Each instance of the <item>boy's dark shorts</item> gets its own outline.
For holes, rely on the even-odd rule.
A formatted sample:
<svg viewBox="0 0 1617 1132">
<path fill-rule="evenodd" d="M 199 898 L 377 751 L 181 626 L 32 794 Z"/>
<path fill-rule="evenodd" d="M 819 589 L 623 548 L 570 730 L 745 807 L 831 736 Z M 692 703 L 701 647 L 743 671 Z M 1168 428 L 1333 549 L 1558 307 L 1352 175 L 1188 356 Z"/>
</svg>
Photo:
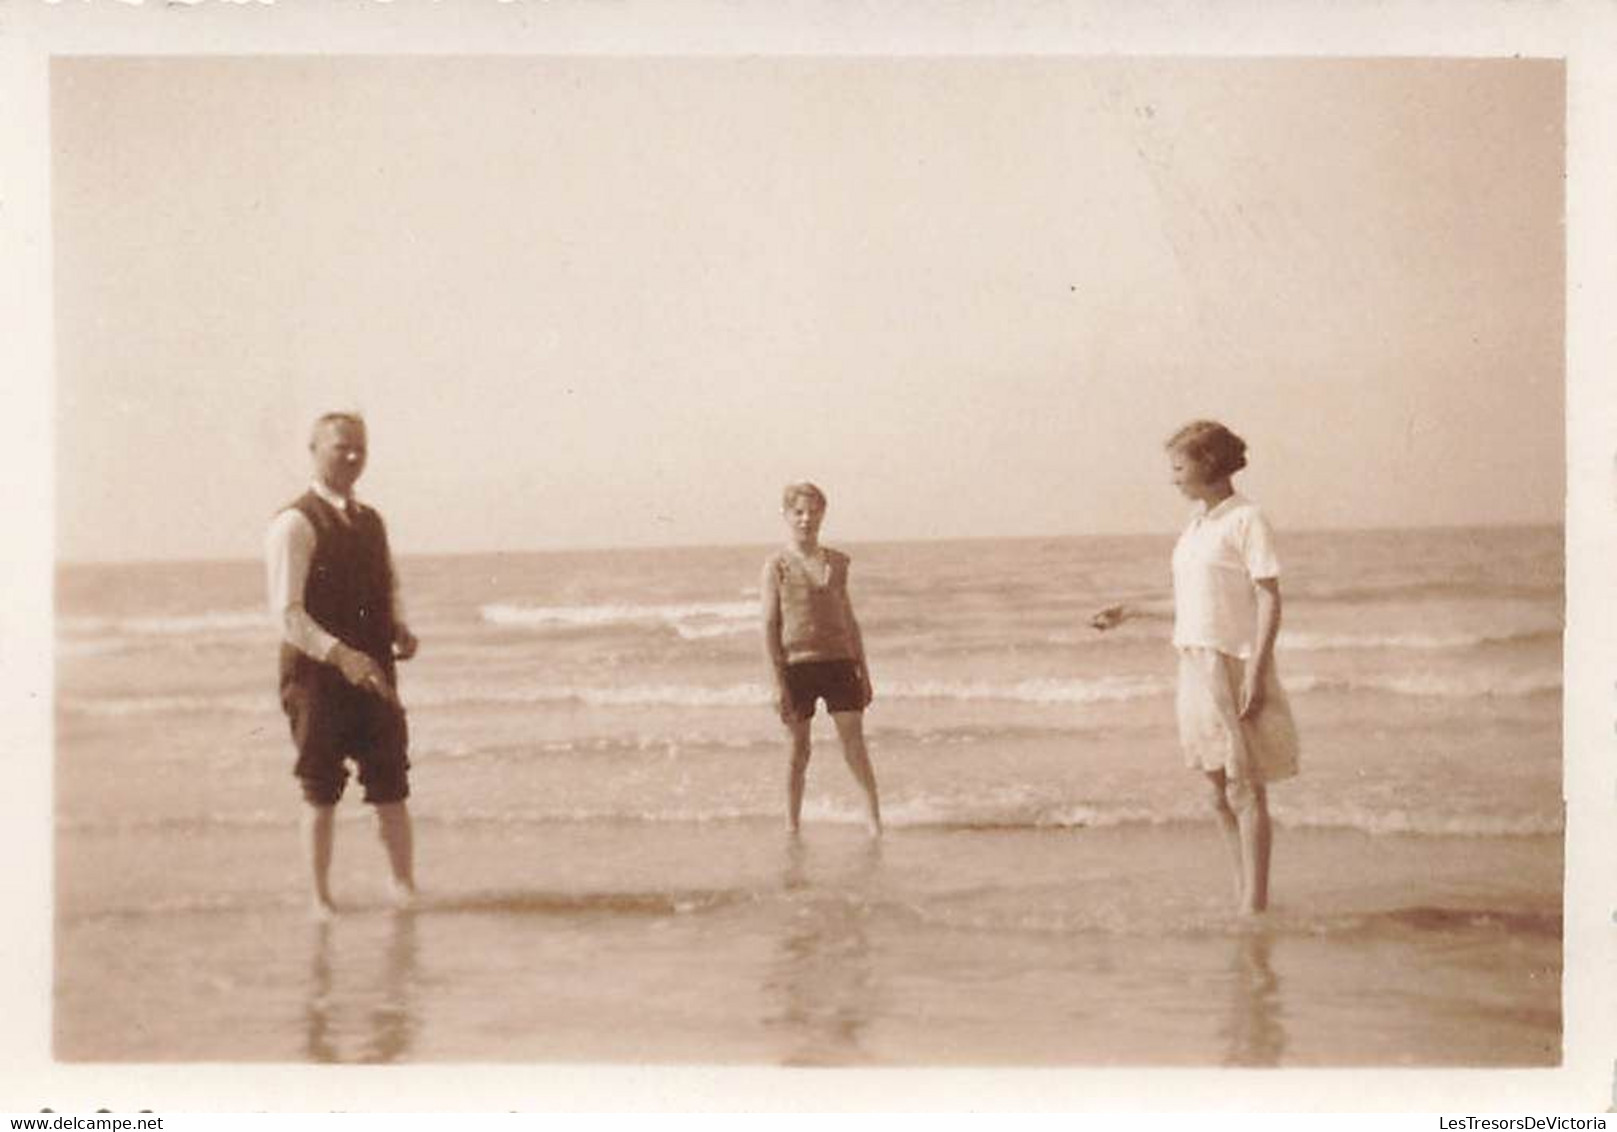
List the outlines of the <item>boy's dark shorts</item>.
<svg viewBox="0 0 1617 1132">
<path fill-rule="evenodd" d="M 405 800 L 409 796 L 407 747 L 408 735 L 405 712 L 373 694 L 356 689 L 334 670 L 322 667 L 282 684 L 281 699 L 298 755 L 294 770 L 301 783 L 305 800 L 314 805 L 334 805 L 341 798 L 348 778 L 345 758 L 355 761 L 365 803 L 386 804 Z"/>
<path fill-rule="evenodd" d="M 853 660 L 803 661 L 788 665 L 785 670 L 785 682 L 793 714 L 799 719 L 812 719 L 816 712 L 816 701 L 823 698 L 829 711 L 833 713 L 859 711 L 868 706 L 857 663 Z"/>
</svg>

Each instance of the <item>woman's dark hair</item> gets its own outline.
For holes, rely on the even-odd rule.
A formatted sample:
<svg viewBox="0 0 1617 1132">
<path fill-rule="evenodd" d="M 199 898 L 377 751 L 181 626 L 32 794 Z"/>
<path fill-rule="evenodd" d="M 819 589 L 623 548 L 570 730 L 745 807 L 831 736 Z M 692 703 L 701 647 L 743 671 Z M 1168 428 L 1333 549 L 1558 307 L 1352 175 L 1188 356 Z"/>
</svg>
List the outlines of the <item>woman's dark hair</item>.
<svg viewBox="0 0 1617 1132">
<path fill-rule="evenodd" d="M 1246 443 L 1222 424 L 1214 421 L 1198 420 L 1186 425 L 1173 434 L 1165 444 L 1167 451 L 1181 453 L 1201 466 L 1209 480 L 1221 479 L 1232 475 L 1246 466 Z"/>
</svg>

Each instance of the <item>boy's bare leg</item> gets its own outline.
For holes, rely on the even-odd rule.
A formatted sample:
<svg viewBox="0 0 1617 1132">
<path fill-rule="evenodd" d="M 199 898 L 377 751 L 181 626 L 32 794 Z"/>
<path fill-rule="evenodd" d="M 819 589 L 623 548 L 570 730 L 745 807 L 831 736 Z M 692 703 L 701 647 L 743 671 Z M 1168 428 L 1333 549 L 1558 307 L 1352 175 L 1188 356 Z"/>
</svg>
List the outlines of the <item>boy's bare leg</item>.
<svg viewBox="0 0 1617 1132">
<path fill-rule="evenodd" d="M 1232 783 L 1230 787 L 1231 804 L 1235 811 L 1241 849 L 1243 898 L 1240 906 L 1243 914 L 1252 915 L 1266 911 L 1268 900 L 1268 885 L 1272 838 L 1272 830 L 1265 789 L 1261 784 Z"/>
<path fill-rule="evenodd" d="M 873 837 L 881 834 L 881 824 L 877 785 L 862 730 L 862 713 L 858 711 L 832 713 L 832 719 L 837 729 L 846 763 L 865 795 L 867 814 L 867 830 Z"/>
<path fill-rule="evenodd" d="M 407 802 L 381 803 L 375 806 L 378 821 L 378 831 L 386 851 L 392 875 L 392 897 L 396 906 L 409 906 L 416 894 L 413 866 L 413 830 Z"/>
<path fill-rule="evenodd" d="M 811 752 L 811 719 L 795 719 L 787 724 L 791 740 L 791 750 L 788 783 L 788 801 L 787 824 L 788 831 L 794 834 L 798 832 L 806 779 L 806 772 Z"/>
<path fill-rule="evenodd" d="M 310 870 L 314 901 L 313 910 L 317 918 L 324 919 L 334 915 L 336 910 L 329 889 L 329 876 L 334 850 L 334 806 L 309 804 L 305 808 L 302 825 L 305 848 Z"/>
<path fill-rule="evenodd" d="M 1236 813 L 1232 807 L 1225 771 L 1219 770 L 1206 772 L 1209 791 L 1208 798 L 1223 834 L 1231 863 L 1235 886 L 1235 895 L 1238 908 L 1244 908 L 1246 900 L 1245 865 L 1241 833 Z"/>
</svg>

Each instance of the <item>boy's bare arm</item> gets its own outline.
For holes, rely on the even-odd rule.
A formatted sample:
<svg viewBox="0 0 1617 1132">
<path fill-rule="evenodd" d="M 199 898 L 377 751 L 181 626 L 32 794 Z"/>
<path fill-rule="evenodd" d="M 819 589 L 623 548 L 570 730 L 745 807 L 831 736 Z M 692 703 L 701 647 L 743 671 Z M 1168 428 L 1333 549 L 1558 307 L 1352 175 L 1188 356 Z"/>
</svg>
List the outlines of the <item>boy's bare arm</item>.
<svg viewBox="0 0 1617 1132">
<path fill-rule="evenodd" d="M 782 617 L 780 607 L 778 583 L 773 559 L 765 565 L 760 587 L 765 650 L 772 669 L 775 707 L 783 721 L 791 721 L 785 677 L 786 659 L 782 635 Z"/>
<path fill-rule="evenodd" d="M 873 697 L 873 687 L 868 668 L 860 627 L 852 607 L 851 600 L 845 592 L 843 596 L 845 617 L 850 633 L 855 661 L 863 688 L 867 705 Z"/>
<path fill-rule="evenodd" d="M 854 651 L 854 659 L 861 669 L 866 668 L 866 661 L 861 629 L 850 603 L 845 596 L 845 615 Z"/>
<path fill-rule="evenodd" d="M 761 602 L 765 649 L 777 682 L 783 677 L 785 666 L 785 657 L 782 639 L 782 617 L 780 607 L 778 584 L 773 560 L 765 564 L 760 584 Z"/>
</svg>

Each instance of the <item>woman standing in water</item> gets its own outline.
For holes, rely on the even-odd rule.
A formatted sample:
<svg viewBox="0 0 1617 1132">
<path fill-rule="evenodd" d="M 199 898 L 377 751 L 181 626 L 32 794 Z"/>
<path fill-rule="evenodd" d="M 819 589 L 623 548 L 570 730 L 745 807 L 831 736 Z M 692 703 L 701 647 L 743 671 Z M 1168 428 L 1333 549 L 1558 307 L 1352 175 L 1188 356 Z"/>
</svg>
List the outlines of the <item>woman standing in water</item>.
<svg viewBox="0 0 1617 1132">
<path fill-rule="evenodd" d="M 1298 773 L 1298 740 L 1290 709 L 1275 672 L 1274 647 L 1281 620 L 1279 569 L 1270 525 L 1257 506 L 1234 490 L 1231 477 L 1246 465 L 1246 443 L 1221 424 L 1198 420 L 1177 431 L 1166 444 L 1175 486 L 1198 507 L 1173 551 L 1174 613 L 1173 644 L 1178 653 L 1177 724 L 1187 765 L 1204 773 L 1214 814 L 1224 832 L 1235 872 L 1237 906 L 1244 915 L 1256 915 L 1267 908 L 1272 836 L 1266 787 Z M 1102 631 L 1143 612 L 1116 605 L 1097 614 L 1091 623 Z"/>
</svg>

